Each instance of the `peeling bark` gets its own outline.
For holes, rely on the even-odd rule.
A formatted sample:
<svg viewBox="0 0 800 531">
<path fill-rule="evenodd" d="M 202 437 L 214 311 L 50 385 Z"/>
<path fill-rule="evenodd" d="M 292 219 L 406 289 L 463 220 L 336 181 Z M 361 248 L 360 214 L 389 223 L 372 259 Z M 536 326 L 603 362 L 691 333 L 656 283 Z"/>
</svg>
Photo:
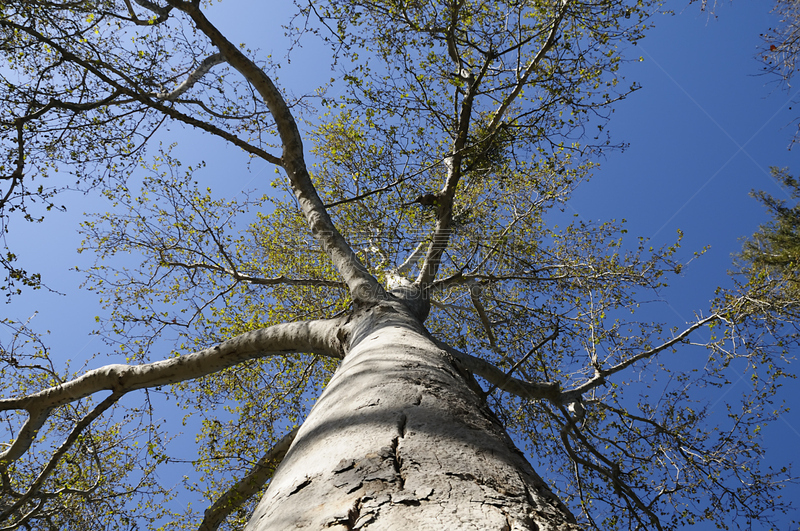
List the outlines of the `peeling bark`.
<svg viewBox="0 0 800 531">
<path fill-rule="evenodd" d="M 514 446 L 507 433 L 448 353 L 439 348 L 412 313 L 401 302 L 384 302 L 356 312 L 348 325 L 349 351 L 343 363 L 306 420 L 249 523 L 247 531 L 310 529 L 355 530 L 359 529 L 470 530 L 577 530 L 573 517 Z"/>
</svg>

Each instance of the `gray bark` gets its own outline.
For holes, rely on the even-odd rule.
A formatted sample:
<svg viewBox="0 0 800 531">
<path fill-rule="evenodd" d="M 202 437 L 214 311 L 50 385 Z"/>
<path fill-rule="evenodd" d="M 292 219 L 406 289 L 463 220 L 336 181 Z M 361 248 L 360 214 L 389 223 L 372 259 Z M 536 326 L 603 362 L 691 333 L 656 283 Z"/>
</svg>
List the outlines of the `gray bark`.
<svg viewBox="0 0 800 531">
<path fill-rule="evenodd" d="M 304 423 L 246 529 L 250 531 L 331 530 L 379 529 L 384 530 L 577 530 L 573 516 L 553 494 L 514 445 L 500 423 L 476 392 L 478 385 L 459 369 L 451 355 L 437 347 L 423 327 L 401 302 L 382 302 L 356 312 L 346 328 L 350 351 Z"/>
</svg>

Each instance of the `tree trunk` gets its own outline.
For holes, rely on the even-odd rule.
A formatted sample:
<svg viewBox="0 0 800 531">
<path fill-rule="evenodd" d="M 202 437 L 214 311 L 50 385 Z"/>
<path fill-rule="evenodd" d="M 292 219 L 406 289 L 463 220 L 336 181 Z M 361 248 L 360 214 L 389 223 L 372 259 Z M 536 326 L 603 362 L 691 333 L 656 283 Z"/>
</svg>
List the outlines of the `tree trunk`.
<svg viewBox="0 0 800 531">
<path fill-rule="evenodd" d="M 477 387 L 468 375 L 462 374 L 448 354 L 437 348 L 419 321 L 400 302 L 381 303 L 356 314 L 348 326 L 350 351 L 304 423 L 246 529 L 250 531 L 327 530 L 478 530 L 577 530 L 572 514 L 552 493 L 515 446 L 498 420 L 476 393 Z"/>
</svg>

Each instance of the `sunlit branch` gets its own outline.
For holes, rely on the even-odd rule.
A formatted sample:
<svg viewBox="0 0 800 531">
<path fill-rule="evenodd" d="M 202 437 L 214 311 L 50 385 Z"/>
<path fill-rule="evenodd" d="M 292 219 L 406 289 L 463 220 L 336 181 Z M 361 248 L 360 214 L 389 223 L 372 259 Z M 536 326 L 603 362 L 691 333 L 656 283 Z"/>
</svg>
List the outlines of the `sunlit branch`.
<svg viewBox="0 0 800 531">
<path fill-rule="evenodd" d="M 425 249 L 427 246 L 427 242 L 420 242 L 409 257 L 395 270 L 397 273 L 402 274 L 406 273 L 423 254 Z"/>
<path fill-rule="evenodd" d="M 205 58 L 196 69 L 191 72 L 186 79 L 180 85 L 170 92 L 161 92 L 153 94 L 156 98 L 167 101 L 174 101 L 193 86 L 206 74 L 215 66 L 226 61 L 221 53 L 216 53 Z"/>
<path fill-rule="evenodd" d="M 363 265 L 354 251 L 336 228 L 316 190 L 306 166 L 301 135 L 291 110 L 270 77 L 221 33 L 204 15 L 197 4 L 178 0 L 167 0 L 169 4 L 185 12 L 218 49 L 228 63 L 242 75 L 253 86 L 269 109 L 275 122 L 283 147 L 282 166 L 290 179 L 296 199 L 312 232 L 344 278 L 354 298 L 366 300 L 379 299 L 387 296 L 382 287 Z"/>
<path fill-rule="evenodd" d="M 203 520 L 197 531 L 216 531 L 225 518 L 260 490 L 272 476 L 276 468 L 285 455 L 296 436 L 298 428 L 295 428 L 286 435 L 265 453 L 248 474 L 235 483 L 223 494 L 205 511 Z"/>
<path fill-rule="evenodd" d="M 138 389 L 156 387 L 193 379 L 217 372 L 245 361 L 284 354 L 310 352 L 339 359 L 343 357 L 342 346 L 335 332 L 341 319 L 330 319 L 280 324 L 242 334 L 208 349 L 149 364 L 133 365 L 113 364 L 92 370 L 73 380 L 23 397 L 0 400 L 0 411 L 17 410 L 26 410 L 29 416 L 16 439 L 0 456 L 0 461 L 15 461 L 26 452 L 53 409 L 102 391 L 110 391 L 123 394 Z"/>
<path fill-rule="evenodd" d="M 585 383 L 573 389 L 564 392 L 565 395 L 576 399 L 592 389 L 605 383 L 606 377 L 621 371 L 627 368 L 637 362 L 651 357 L 666 349 L 670 348 L 679 343 L 684 342 L 691 333 L 711 322 L 722 319 L 720 315 L 716 313 L 691 325 L 678 335 L 656 347 L 632 356 L 626 360 L 615 365 L 609 368 L 604 369 L 598 366 L 595 367 L 595 375 Z"/>
<path fill-rule="evenodd" d="M 462 60 L 457 48 L 455 32 L 459 18 L 459 11 L 464 4 L 464 0 L 456 0 L 451 3 L 450 22 L 445 33 L 445 38 L 447 45 L 448 54 L 450 58 L 457 67 L 460 73 L 462 65 Z"/>
</svg>

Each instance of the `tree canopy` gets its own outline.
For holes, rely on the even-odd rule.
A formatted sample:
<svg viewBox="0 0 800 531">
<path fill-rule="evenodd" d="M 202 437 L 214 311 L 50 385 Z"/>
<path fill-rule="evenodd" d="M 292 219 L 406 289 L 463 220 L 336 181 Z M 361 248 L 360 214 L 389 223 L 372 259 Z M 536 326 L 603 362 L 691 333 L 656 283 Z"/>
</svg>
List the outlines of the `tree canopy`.
<svg viewBox="0 0 800 531">
<path fill-rule="evenodd" d="M 775 319 L 774 309 L 751 304 L 751 288 L 721 293 L 716 304 L 679 329 L 665 327 L 644 302 L 680 273 L 679 241 L 660 249 L 627 235 L 623 222 L 588 224 L 557 213 L 611 143 L 605 129 L 614 105 L 639 87 L 618 75 L 624 48 L 641 40 L 662 3 L 642 0 L 495 1 L 301 0 L 285 23 L 288 50 L 315 41 L 331 67 L 330 81 L 316 88 L 280 85 L 281 60 L 232 41 L 214 24 L 212 2 L 128 0 L 9 0 L 0 5 L 1 188 L 0 210 L 4 231 L 16 216 L 35 220 L 54 207 L 62 188 L 98 189 L 113 206 L 83 224 L 84 250 L 98 256 L 85 281 L 107 310 L 97 330 L 126 362 L 79 374 L 53 364 L 49 348 L 26 324 L 7 322 L 15 333 L 2 350 L 5 444 L 0 460 L 0 524 L 3 528 L 238 528 L 246 521 L 293 435 L 346 351 L 338 326 L 363 304 L 395 297 L 409 305 L 444 349 L 476 377 L 485 400 L 586 529 L 674 529 L 706 519 L 720 525 L 767 520 L 787 507 L 777 493 L 788 472 L 761 466 L 759 429 L 781 410 L 769 402 L 785 377 L 785 358 L 796 344 L 792 319 Z M 203 163 L 182 160 L 167 131 L 193 130 L 276 167 L 276 178 L 255 192 L 221 200 L 202 185 Z M 157 412 L 171 401 L 199 424 L 196 458 L 186 465 L 169 453 L 174 430 Z M 746 373 L 752 386 L 719 416 L 708 406 L 708 390 L 727 385 L 732 370 Z M 9 297 L 41 278 L 15 266 L 15 249 L 2 258 Z M 674 362 L 677 350 L 696 348 L 697 363 Z M 180 482 L 162 472 L 166 466 L 186 474 Z M 223 3 L 247 16 L 249 7 Z M 698 330 L 710 330 L 710 340 L 697 339 Z M 187 506 L 187 491 L 200 502 Z"/>
</svg>

